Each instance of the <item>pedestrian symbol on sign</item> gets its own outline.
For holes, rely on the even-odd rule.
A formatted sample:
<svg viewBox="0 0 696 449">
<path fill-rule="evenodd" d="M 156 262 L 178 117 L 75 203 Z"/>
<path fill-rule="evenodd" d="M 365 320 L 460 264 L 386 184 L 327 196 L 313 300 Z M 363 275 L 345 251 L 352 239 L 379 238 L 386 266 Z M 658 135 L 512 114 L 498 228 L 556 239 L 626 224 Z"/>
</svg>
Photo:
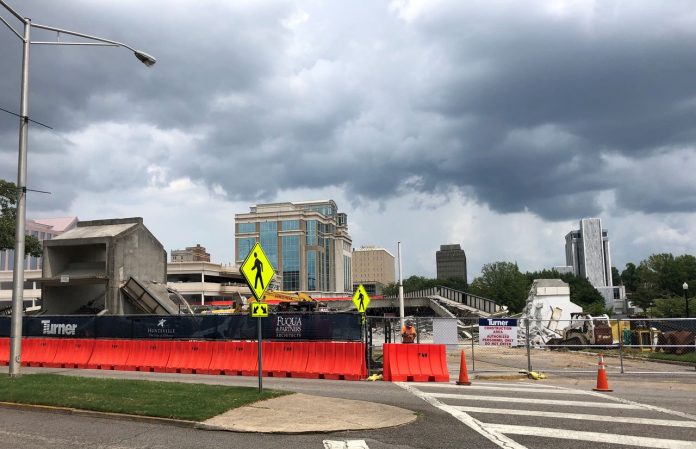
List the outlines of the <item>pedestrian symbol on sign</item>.
<svg viewBox="0 0 696 449">
<path fill-rule="evenodd" d="M 240 267 L 240 272 L 244 277 L 251 291 L 258 302 L 262 301 L 263 295 L 268 287 L 275 273 L 272 265 L 266 256 L 260 244 L 257 242 L 249 253 Z"/>
</svg>

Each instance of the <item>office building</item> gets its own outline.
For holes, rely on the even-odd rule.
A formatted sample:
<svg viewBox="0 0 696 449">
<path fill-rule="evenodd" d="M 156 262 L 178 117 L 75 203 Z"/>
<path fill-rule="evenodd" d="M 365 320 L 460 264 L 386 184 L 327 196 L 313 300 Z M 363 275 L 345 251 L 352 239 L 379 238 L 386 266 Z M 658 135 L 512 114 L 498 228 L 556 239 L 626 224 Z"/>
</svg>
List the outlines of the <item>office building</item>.
<svg viewBox="0 0 696 449">
<path fill-rule="evenodd" d="M 569 232 L 565 237 L 566 265 L 573 267 L 573 273 L 578 277 L 586 278 L 595 287 L 601 287 L 612 286 L 611 260 L 609 240 L 607 235 L 607 231 L 602 229 L 600 218 L 580 219 L 580 229 Z"/>
<path fill-rule="evenodd" d="M 363 246 L 359 249 L 354 249 L 352 255 L 353 279 L 353 291 L 358 285 L 362 284 L 369 295 L 382 295 L 383 287 L 389 284 L 395 282 L 395 257 L 386 249 L 373 246 Z"/>
<path fill-rule="evenodd" d="M 569 232 L 565 238 L 566 265 L 572 268 L 572 272 L 575 276 L 585 278 L 597 289 L 604 298 L 606 307 L 613 310 L 615 314 L 629 314 L 633 306 L 627 300 L 624 286 L 613 286 L 610 245 L 607 230 L 601 228 L 601 220 L 596 218 L 580 219 L 580 229 Z"/>
<path fill-rule="evenodd" d="M 171 262 L 210 262 L 210 254 L 206 252 L 206 248 L 201 246 L 202 245 L 198 244 L 194 247 L 187 247 L 183 250 L 171 250 Z"/>
<path fill-rule="evenodd" d="M 335 202 L 331 200 L 318 201 L 273 203 L 252 206 L 249 213 L 235 214 L 235 255 L 236 263 L 241 264 L 257 241 L 260 243 L 266 255 L 276 271 L 281 289 L 291 291 L 339 293 L 352 291 L 352 275 L 351 256 L 352 242 L 348 230 L 346 213 L 339 213 Z"/>
<path fill-rule="evenodd" d="M 467 277 L 466 256 L 464 251 L 459 244 L 449 244 L 445 245 L 441 245 L 440 250 L 436 252 L 436 263 L 437 279 L 462 279 L 467 282 Z"/>
</svg>

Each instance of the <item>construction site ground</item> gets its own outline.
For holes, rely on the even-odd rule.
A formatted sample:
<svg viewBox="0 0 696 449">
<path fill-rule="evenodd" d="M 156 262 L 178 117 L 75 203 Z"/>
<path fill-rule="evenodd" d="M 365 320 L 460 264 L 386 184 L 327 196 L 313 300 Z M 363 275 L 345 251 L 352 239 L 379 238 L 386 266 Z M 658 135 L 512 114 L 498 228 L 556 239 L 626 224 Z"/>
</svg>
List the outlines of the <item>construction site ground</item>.
<svg viewBox="0 0 696 449">
<path fill-rule="evenodd" d="M 617 350 L 608 351 L 589 348 L 582 351 L 540 349 L 530 347 L 529 358 L 525 347 L 510 348 L 506 347 L 494 347 L 474 346 L 472 355 L 472 347 L 463 345 L 456 348 L 449 348 L 447 352 L 447 359 L 450 372 L 458 372 L 459 368 L 461 350 L 465 351 L 469 373 L 477 374 L 515 374 L 528 369 L 528 359 L 531 360 L 531 367 L 533 371 L 565 373 L 597 373 L 599 353 L 605 353 L 604 362 L 608 373 L 620 373 L 622 364 L 624 374 L 637 373 L 672 373 L 682 375 L 691 375 L 696 379 L 696 365 L 691 363 L 651 360 L 628 353 L 624 354 L 623 363 L 618 355 Z"/>
</svg>

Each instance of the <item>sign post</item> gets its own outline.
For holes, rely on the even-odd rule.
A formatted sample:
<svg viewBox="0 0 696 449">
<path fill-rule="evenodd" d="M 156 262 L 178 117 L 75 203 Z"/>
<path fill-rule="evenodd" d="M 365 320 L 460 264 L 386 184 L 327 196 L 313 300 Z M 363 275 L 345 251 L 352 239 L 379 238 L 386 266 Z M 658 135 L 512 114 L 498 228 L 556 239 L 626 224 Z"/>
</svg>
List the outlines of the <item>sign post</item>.
<svg viewBox="0 0 696 449">
<path fill-rule="evenodd" d="M 257 242 L 247 256 L 245 260 L 240 267 L 240 272 L 244 277 L 251 291 L 257 300 L 250 305 L 251 316 L 258 318 L 257 322 L 258 332 L 258 376 L 259 394 L 262 390 L 262 319 L 268 316 L 268 304 L 262 301 L 265 292 L 270 282 L 274 275 L 274 269 L 264 252 L 260 244 Z"/>
</svg>

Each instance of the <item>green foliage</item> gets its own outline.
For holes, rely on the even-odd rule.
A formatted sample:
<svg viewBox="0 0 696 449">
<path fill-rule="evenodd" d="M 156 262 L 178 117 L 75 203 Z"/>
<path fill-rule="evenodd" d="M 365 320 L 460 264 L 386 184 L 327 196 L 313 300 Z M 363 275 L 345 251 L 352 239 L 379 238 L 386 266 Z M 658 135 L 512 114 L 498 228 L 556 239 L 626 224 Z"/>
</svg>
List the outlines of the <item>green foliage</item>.
<svg viewBox="0 0 696 449">
<path fill-rule="evenodd" d="M 612 266 L 611 269 L 612 275 L 613 285 L 623 285 L 623 281 L 622 280 L 621 275 L 617 268 Z"/>
<path fill-rule="evenodd" d="M 16 211 L 17 195 L 16 184 L 0 179 L 0 250 L 10 249 L 14 249 L 17 215 Z M 26 235 L 25 240 L 25 254 L 40 257 L 42 254 L 42 249 L 39 240 L 35 237 L 30 235 Z"/>
<path fill-rule="evenodd" d="M 415 275 L 403 280 L 404 292 L 411 292 L 438 286 L 442 286 L 462 291 L 467 291 L 468 286 L 465 280 L 460 278 L 441 279 L 429 278 Z M 383 294 L 386 296 L 398 295 L 398 284 L 394 283 L 389 283 L 383 290 Z"/>
<path fill-rule="evenodd" d="M 525 306 L 529 288 L 529 283 L 526 276 L 521 273 L 516 263 L 504 262 L 496 262 L 484 265 L 482 269 L 481 276 L 474 279 L 469 289 L 470 293 L 489 298 L 495 301 L 500 305 L 504 305 L 508 307 L 511 313 L 520 313 Z"/>
<path fill-rule="evenodd" d="M 686 303 L 683 297 L 678 297 L 658 298 L 654 300 L 654 305 L 651 309 L 651 315 L 656 317 L 673 318 L 677 318 L 686 317 Z M 693 298 L 689 298 L 689 308 L 690 316 L 692 317 L 696 315 L 696 310 L 693 309 L 696 307 L 696 300 Z"/>
<path fill-rule="evenodd" d="M 622 284 L 625 286 L 627 292 L 636 292 L 639 286 L 640 282 L 636 265 L 630 262 L 626 264 L 626 265 L 620 276 Z"/>
</svg>

